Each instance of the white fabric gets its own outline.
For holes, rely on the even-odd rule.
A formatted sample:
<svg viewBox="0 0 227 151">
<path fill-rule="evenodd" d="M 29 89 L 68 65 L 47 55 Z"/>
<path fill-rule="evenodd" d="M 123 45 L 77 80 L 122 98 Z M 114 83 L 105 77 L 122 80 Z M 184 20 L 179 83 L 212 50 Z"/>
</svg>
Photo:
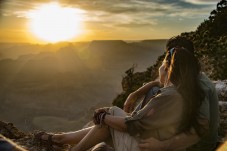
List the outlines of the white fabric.
<svg viewBox="0 0 227 151">
<path fill-rule="evenodd" d="M 121 132 L 114 129 L 110 128 L 112 140 L 113 140 L 114 147 L 115 151 L 140 151 L 139 146 L 138 148 L 138 143 L 135 138 L 131 136 L 127 133 L 125 132 Z M 126 117 L 127 114 L 121 109 L 117 107 L 116 108 L 115 106 L 110 108 L 110 114 L 116 116 L 121 116 Z"/>
</svg>

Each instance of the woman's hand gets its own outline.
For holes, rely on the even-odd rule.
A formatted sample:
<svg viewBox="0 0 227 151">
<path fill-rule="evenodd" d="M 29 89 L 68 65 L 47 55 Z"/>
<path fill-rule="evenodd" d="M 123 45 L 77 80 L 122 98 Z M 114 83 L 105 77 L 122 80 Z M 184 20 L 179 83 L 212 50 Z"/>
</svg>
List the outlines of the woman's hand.
<svg viewBox="0 0 227 151">
<path fill-rule="evenodd" d="M 134 92 L 130 94 L 126 100 L 124 104 L 124 108 L 123 108 L 125 112 L 130 113 L 133 111 L 136 105 L 137 98 L 138 98 L 136 93 Z"/>
<path fill-rule="evenodd" d="M 110 108 L 111 107 L 105 107 L 97 109 L 96 108 L 95 113 L 105 112 L 108 112 Z"/>
<path fill-rule="evenodd" d="M 109 107 L 104 107 L 102 108 L 96 109 L 93 115 L 93 121 L 95 125 L 102 124 L 103 124 L 103 122 L 105 118 L 106 114 L 110 114 L 108 113 Z"/>
<path fill-rule="evenodd" d="M 154 151 L 152 150 L 157 151 L 164 151 L 166 150 L 166 146 L 164 142 L 163 144 L 163 142 L 158 140 L 154 138 L 150 138 L 142 140 L 141 140 L 139 144 L 139 147 L 141 151 Z"/>
</svg>

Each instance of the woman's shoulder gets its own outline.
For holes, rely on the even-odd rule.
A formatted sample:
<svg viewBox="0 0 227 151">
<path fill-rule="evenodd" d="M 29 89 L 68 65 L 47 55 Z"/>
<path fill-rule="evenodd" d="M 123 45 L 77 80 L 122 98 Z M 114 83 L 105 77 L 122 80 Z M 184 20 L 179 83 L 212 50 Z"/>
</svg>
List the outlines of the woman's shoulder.
<svg viewBox="0 0 227 151">
<path fill-rule="evenodd" d="M 165 87 L 161 89 L 160 88 L 160 93 L 158 93 L 164 96 L 171 96 L 180 95 L 180 93 L 179 93 L 174 85 L 166 87 Z"/>
<path fill-rule="evenodd" d="M 175 86 L 169 86 L 167 87 L 161 88 L 159 92 L 153 99 L 153 101 L 164 102 L 177 102 L 181 100 L 182 100 L 182 96 L 180 94 L 177 90 Z"/>
<path fill-rule="evenodd" d="M 181 108 L 183 104 L 183 100 L 182 96 L 178 93 L 177 89 L 173 86 L 169 86 L 171 87 L 167 87 L 160 89 L 160 93 L 156 95 L 156 96 L 149 101 L 148 106 L 153 108 L 156 109 L 165 109 L 166 107 L 168 108 L 172 107 Z"/>
</svg>

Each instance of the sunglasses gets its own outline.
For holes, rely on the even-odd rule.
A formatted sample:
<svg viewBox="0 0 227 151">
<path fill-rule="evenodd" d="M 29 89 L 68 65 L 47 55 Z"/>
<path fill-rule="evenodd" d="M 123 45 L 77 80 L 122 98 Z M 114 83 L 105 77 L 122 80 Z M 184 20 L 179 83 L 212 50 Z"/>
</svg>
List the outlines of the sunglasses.
<svg viewBox="0 0 227 151">
<path fill-rule="evenodd" d="M 169 50 L 170 54 L 170 58 L 172 58 L 175 48 L 172 48 Z"/>
</svg>

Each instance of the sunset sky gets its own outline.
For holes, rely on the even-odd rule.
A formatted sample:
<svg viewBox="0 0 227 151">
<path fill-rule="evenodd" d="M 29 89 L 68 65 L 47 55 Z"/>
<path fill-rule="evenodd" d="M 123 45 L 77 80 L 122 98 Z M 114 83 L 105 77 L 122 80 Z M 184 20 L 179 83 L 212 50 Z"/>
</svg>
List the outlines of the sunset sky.
<svg viewBox="0 0 227 151">
<path fill-rule="evenodd" d="M 216 8 L 217 0 L 57 0 L 53 1 L 47 0 L 32 1 L 22 0 L 1 0 L 0 7 L 0 42 L 25 42 L 38 43 L 57 42 L 62 40 L 67 41 L 80 41 L 103 40 L 113 40 L 117 39 L 128 40 L 159 39 L 166 39 L 184 32 L 194 31 L 198 25 L 206 19 L 207 19 L 211 11 Z M 47 32 L 54 29 L 57 24 L 60 26 L 55 28 L 58 30 L 57 32 L 53 30 L 51 34 Z M 54 3 L 57 12 L 52 9 Z M 43 29 L 46 27 L 52 27 L 49 29 Z M 56 17 L 58 19 L 51 20 Z M 54 16 L 55 13 L 58 17 Z M 68 33 L 68 35 L 63 35 Z"/>
</svg>

